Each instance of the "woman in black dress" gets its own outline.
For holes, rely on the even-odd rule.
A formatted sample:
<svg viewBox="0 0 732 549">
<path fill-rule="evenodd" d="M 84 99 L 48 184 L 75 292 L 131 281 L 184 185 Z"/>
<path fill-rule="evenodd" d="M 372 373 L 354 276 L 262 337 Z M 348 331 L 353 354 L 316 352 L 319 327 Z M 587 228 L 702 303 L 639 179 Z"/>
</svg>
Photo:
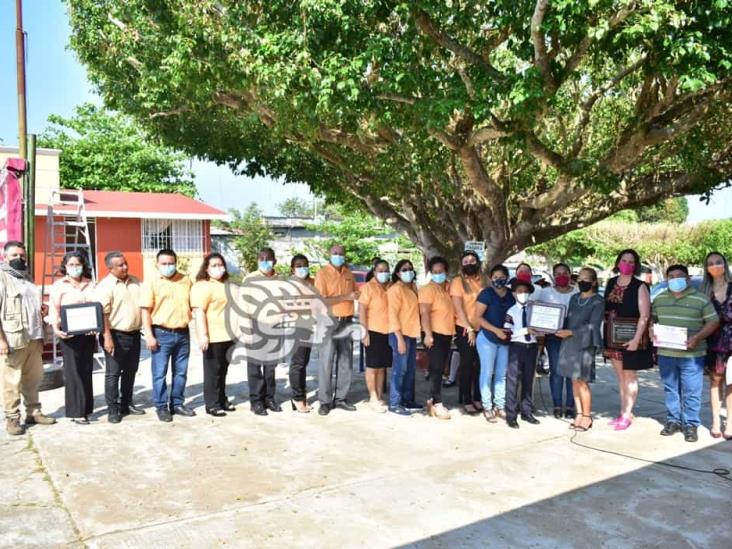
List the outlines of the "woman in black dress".
<svg viewBox="0 0 732 549">
<path fill-rule="evenodd" d="M 641 265 L 639 256 L 635 250 L 627 249 L 619 253 L 616 260 L 614 270 L 618 275 L 608 281 L 605 292 L 605 321 L 617 317 L 637 320 L 637 328 L 634 338 L 624 345 L 624 349 L 610 349 L 606 340 L 604 356 L 610 359 L 618 377 L 620 397 L 620 415 L 609 422 L 617 430 L 625 430 L 632 424 L 632 412 L 638 396 L 637 371 L 651 368 L 653 364 L 651 347 L 639 348 L 647 332 L 651 309 L 650 294 L 647 285 L 636 277 L 640 275 Z"/>
</svg>

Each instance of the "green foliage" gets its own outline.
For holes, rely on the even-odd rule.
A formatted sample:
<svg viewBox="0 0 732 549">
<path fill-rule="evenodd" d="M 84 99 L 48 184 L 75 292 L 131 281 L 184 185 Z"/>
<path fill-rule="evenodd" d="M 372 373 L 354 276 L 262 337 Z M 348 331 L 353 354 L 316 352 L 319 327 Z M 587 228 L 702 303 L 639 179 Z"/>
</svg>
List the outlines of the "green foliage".
<svg viewBox="0 0 732 549">
<path fill-rule="evenodd" d="M 689 208 L 686 198 L 682 197 L 668 199 L 658 203 L 658 204 L 641 208 L 637 211 L 638 215 L 638 221 L 646 223 L 659 223 L 663 222 L 672 223 L 684 223 L 688 215 Z"/>
<path fill-rule="evenodd" d="M 160 143 L 160 139 L 149 136 L 129 117 L 107 111 L 88 103 L 76 108 L 74 116 L 67 118 L 52 114 L 48 120 L 50 125 L 39 138 L 39 146 L 60 149 L 60 179 L 63 187 L 96 190 L 181 193 L 190 196 L 197 195 L 191 172 L 185 166 L 186 156 Z"/>
<path fill-rule="evenodd" d="M 278 210 L 280 215 L 286 217 L 313 217 L 314 213 L 314 205 L 312 201 L 308 201 L 302 198 L 296 197 L 289 197 L 277 205 Z"/>
<path fill-rule="evenodd" d="M 274 237 L 273 233 L 263 217 L 262 212 L 258 205 L 253 203 L 243 212 L 233 209 L 229 210 L 233 220 L 226 222 L 218 222 L 216 225 L 237 235 L 231 243 L 239 256 L 239 265 L 249 272 L 257 270 L 257 257 L 261 248 L 269 246 Z"/>
<path fill-rule="evenodd" d="M 144 0 L 67 0 L 72 26 L 71 43 L 108 106 L 132 116 L 168 144 L 251 175 L 265 175 L 306 184 L 329 199 L 361 205 L 407 236 L 426 252 L 456 257 L 466 240 L 487 240 L 489 264 L 514 252 L 619 212 L 684 194 L 705 192 L 732 179 L 732 4 L 726 1 L 686 2 L 671 0 L 566 0 L 547 2 L 544 14 L 535 14 L 536 1 L 496 0 L 485 2 L 374 0 L 177 0 L 169 3 Z"/>
</svg>

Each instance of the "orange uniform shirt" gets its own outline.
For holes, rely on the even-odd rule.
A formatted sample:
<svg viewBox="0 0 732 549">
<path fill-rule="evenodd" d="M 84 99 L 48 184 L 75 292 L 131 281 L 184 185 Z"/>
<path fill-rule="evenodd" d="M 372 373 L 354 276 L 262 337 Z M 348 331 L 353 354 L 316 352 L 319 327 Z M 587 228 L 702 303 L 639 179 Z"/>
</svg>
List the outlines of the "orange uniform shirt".
<svg viewBox="0 0 732 549">
<path fill-rule="evenodd" d="M 444 335 L 454 335 L 455 331 L 455 313 L 452 299 L 447 290 L 442 286 L 433 282 L 431 282 L 419 289 L 418 297 L 420 304 L 430 305 L 430 324 L 433 332 Z"/>
<path fill-rule="evenodd" d="M 372 279 L 361 288 L 361 293 L 359 298 L 360 310 L 367 310 L 367 330 L 385 334 L 389 332 L 387 291 L 375 278 Z"/>
<path fill-rule="evenodd" d="M 388 328 L 389 334 L 400 330 L 402 335 L 415 338 L 419 337 L 420 333 L 419 303 L 417 293 L 413 291 L 410 287 L 398 281 L 387 290 L 388 306 Z"/>
<path fill-rule="evenodd" d="M 469 323 L 475 314 L 476 306 L 476 302 L 478 295 L 482 289 L 481 279 L 478 277 L 465 278 L 468 284 L 470 291 L 466 293 L 463 284 L 463 278 L 457 275 L 451 282 L 449 286 L 449 295 L 452 297 L 461 297 L 463 300 L 463 306 Z M 456 324 L 464 328 L 468 328 L 471 326 L 465 326 L 456 315 Z"/>
<path fill-rule="evenodd" d="M 319 293 L 325 298 L 348 294 L 356 291 L 356 286 L 351 270 L 344 266 L 340 272 L 329 263 L 329 264 L 319 270 L 315 278 L 315 286 Z M 332 316 L 341 317 L 353 316 L 355 311 L 353 300 L 348 300 L 331 305 Z"/>
</svg>

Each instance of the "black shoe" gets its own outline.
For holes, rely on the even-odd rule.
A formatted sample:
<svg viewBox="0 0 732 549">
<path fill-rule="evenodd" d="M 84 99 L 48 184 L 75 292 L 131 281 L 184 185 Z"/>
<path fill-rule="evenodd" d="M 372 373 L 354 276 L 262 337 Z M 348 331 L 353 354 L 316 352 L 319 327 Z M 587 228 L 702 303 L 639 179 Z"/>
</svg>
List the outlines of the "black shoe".
<svg viewBox="0 0 732 549">
<path fill-rule="evenodd" d="M 145 410 L 139 407 L 132 404 L 127 405 L 122 405 L 120 408 L 120 412 L 122 416 L 133 415 L 143 415 L 146 413 Z"/>
<path fill-rule="evenodd" d="M 261 401 L 256 401 L 251 404 L 251 410 L 255 415 L 262 416 L 267 416 L 268 414 L 266 409 L 264 403 L 260 402 Z"/>
<path fill-rule="evenodd" d="M 418 412 L 423 410 L 424 406 L 419 404 L 415 402 L 410 402 L 403 405 L 404 408 L 411 412 Z"/>
<path fill-rule="evenodd" d="M 322 416 L 327 416 L 330 412 L 331 408 L 329 404 L 321 403 L 319 406 L 318 410 L 318 414 Z"/>
<path fill-rule="evenodd" d="M 88 425 L 90 424 L 89 420 L 85 415 L 84 417 L 78 418 L 74 418 L 73 417 L 72 422 L 78 425 Z"/>
<path fill-rule="evenodd" d="M 236 410 L 236 408 L 228 399 L 221 405 L 221 409 L 228 412 L 232 412 Z"/>
<path fill-rule="evenodd" d="M 446 380 L 447 381 L 443 381 L 442 387 L 444 388 L 448 388 L 452 387 L 456 385 L 456 381 L 452 381 Z"/>
<path fill-rule="evenodd" d="M 540 423 L 538 419 L 537 419 L 532 415 L 521 415 L 521 420 L 528 423 L 533 424 L 535 425 Z"/>
<path fill-rule="evenodd" d="M 335 406 L 333 407 L 340 409 L 348 411 L 356 411 L 357 409 L 355 405 L 351 404 L 344 400 L 340 400 L 335 402 Z"/>
<path fill-rule="evenodd" d="M 563 418 L 562 417 L 562 411 L 561 407 L 554 407 L 553 412 L 553 414 L 554 418 L 559 419 Z"/>
<path fill-rule="evenodd" d="M 108 422 L 110 423 L 117 424 L 121 422 L 121 416 L 120 411 L 117 407 L 113 407 L 108 409 Z"/>
<path fill-rule="evenodd" d="M 266 399 L 265 402 L 265 408 L 274 412 L 281 412 L 282 410 L 281 406 L 273 399 Z"/>
<path fill-rule="evenodd" d="M 660 432 L 660 435 L 665 436 L 671 436 L 678 432 L 682 431 L 681 425 L 675 422 L 667 421 L 664 427 Z"/>
<path fill-rule="evenodd" d="M 389 412 L 393 413 L 397 415 L 406 416 L 411 416 L 412 414 L 408 409 L 403 406 L 399 405 L 398 406 L 390 407 L 388 408 Z"/>
<path fill-rule="evenodd" d="M 157 411 L 156 409 L 158 419 L 163 422 L 172 422 L 173 420 L 172 414 L 170 412 L 167 408 L 157 408 Z"/>
<path fill-rule="evenodd" d="M 508 427 L 513 429 L 517 429 L 519 428 L 519 424 L 517 420 L 518 419 L 512 418 L 514 419 L 508 419 L 507 418 L 506 423 Z"/>
<path fill-rule="evenodd" d="M 206 408 L 206 413 L 213 416 L 218 417 L 222 417 L 228 415 L 222 409 L 218 408 Z"/>
<path fill-rule="evenodd" d="M 191 417 L 196 416 L 196 412 L 192 409 L 184 405 L 179 405 L 172 408 L 172 414 L 181 415 L 187 417 Z"/>
<path fill-rule="evenodd" d="M 697 427 L 693 425 L 686 425 L 683 429 L 685 441 L 690 442 L 697 442 L 698 440 Z"/>
<path fill-rule="evenodd" d="M 564 417 L 567 419 L 574 419 L 576 415 L 575 409 L 571 408 L 567 408 L 564 413 Z"/>
</svg>

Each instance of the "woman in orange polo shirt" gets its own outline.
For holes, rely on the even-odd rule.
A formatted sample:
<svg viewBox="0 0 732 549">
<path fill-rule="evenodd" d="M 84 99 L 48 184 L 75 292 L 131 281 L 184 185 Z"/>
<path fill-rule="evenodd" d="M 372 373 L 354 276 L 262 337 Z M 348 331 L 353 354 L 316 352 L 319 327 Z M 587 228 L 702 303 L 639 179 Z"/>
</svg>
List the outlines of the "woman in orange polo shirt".
<svg viewBox="0 0 732 549">
<path fill-rule="evenodd" d="M 430 398 L 427 403 L 428 414 L 439 419 L 450 419 L 450 413 L 443 404 L 441 399 L 442 375 L 449 353 L 452 339 L 455 332 L 455 315 L 452 301 L 447 290 L 447 283 L 448 263 L 446 259 L 437 256 L 430 259 L 429 268 L 431 281 L 420 289 L 418 294 L 424 339 L 424 345 L 428 349 L 431 389 Z"/>
<path fill-rule="evenodd" d="M 416 345 L 420 332 L 419 305 L 415 282 L 415 270 L 410 260 L 400 260 L 396 265 L 392 277 L 392 286 L 387 290 L 389 343 L 392 349 L 392 374 L 389 399 L 389 412 L 406 416 L 423 408 L 415 402 L 414 388 L 416 367 Z"/>
<path fill-rule="evenodd" d="M 460 355 L 459 378 L 459 402 L 467 414 L 474 415 L 479 414 L 482 409 L 479 382 L 480 365 L 476 345 L 476 331 L 478 326 L 471 324 L 475 315 L 476 301 L 479 293 L 486 285 L 481 276 L 481 263 L 477 254 L 472 251 L 467 251 L 462 254 L 461 261 L 461 272 L 450 282 L 449 293 L 453 302 L 456 318 L 456 345 Z"/>
<path fill-rule="evenodd" d="M 392 351 L 389 345 L 388 314 L 387 290 L 391 281 L 390 267 L 387 261 L 379 259 L 375 263 L 373 269 L 373 277 L 361 289 L 359 300 L 359 320 L 365 331 L 362 341 L 366 351 L 366 372 L 365 377 L 369 395 L 369 402 L 374 411 L 383 413 L 387 411 L 387 407 L 383 400 L 383 391 L 386 371 L 392 364 Z"/>
<path fill-rule="evenodd" d="M 190 301 L 195 321 L 197 338 L 203 355 L 204 400 L 206 413 L 213 416 L 225 416 L 227 411 L 234 411 L 235 407 L 231 404 L 226 395 L 226 380 L 229 364 L 228 354 L 233 344 L 232 335 L 227 331 L 225 313 L 228 301 L 226 287 L 228 276 L 225 259 L 218 253 L 211 253 L 205 257 L 196 276 L 196 281 L 191 288 Z"/>
</svg>

